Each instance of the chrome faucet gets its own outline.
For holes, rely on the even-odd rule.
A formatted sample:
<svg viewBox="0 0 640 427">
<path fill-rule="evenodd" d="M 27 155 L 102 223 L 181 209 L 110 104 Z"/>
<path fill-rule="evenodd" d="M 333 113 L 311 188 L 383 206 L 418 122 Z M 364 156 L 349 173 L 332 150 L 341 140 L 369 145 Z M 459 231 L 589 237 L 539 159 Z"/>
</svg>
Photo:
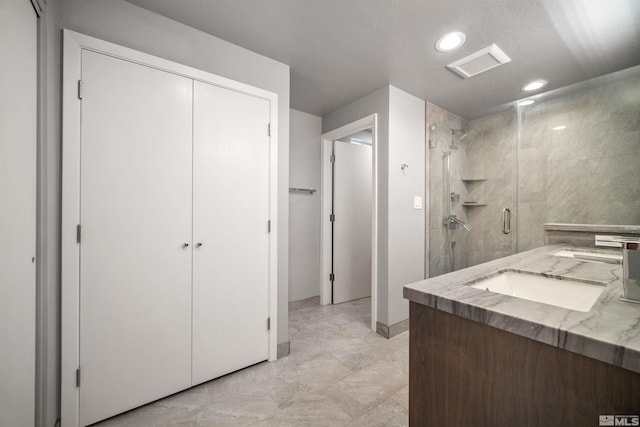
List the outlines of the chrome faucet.
<svg viewBox="0 0 640 427">
<path fill-rule="evenodd" d="M 453 230 L 457 229 L 459 225 L 463 225 L 461 226 L 467 231 L 471 231 L 471 226 L 467 224 L 459 219 L 458 219 L 456 215 L 448 215 L 450 216 L 444 218 L 443 225 L 447 226 L 449 229 L 453 229 Z"/>
<path fill-rule="evenodd" d="M 623 295 L 620 300 L 638 303 L 640 303 L 640 239 L 636 238 L 620 238 L 622 239 L 615 239 L 622 244 L 623 256 Z"/>
</svg>

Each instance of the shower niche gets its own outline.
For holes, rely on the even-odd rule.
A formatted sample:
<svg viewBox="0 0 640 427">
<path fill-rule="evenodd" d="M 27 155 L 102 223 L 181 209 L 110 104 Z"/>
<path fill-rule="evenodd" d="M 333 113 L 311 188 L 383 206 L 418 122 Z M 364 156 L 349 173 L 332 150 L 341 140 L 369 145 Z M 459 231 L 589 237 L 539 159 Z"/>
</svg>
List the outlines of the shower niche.
<svg viewBox="0 0 640 427">
<path fill-rule="evenodd" d="M 462 177 L 461 180 L 467 190 L 469 196 L 462 201 L 462 206 L 468 208 L 487 206 L 484 202 L 484 196 L 480 190 L 483 188 L 482 185 L 488 178 L 476 177 L 471 178 L 469 177 Z"/>
</svg>

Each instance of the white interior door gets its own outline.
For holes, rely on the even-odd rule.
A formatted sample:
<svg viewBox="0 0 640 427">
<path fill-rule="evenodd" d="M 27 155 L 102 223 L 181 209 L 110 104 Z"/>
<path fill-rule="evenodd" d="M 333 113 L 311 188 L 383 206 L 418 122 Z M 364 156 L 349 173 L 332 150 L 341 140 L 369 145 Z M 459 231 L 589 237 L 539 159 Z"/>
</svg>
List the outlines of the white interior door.
<svg viewBox="0 0 640 427">
<path fill-rule="evenodd" d="M 193 383 L 197 384 L 264 360 L 268 359 L 268 339 L 267 322 L 269 303 L 269 237 L 267 225 L 269 218 L 269 167 L 270 139 L 268 131 L 270 105 L 267 100 L 195 81 L 194 98 L 194 200 L 193 325 Z"/>
<path fill-rule="evenodd" d="M 36 168 L 37 96 L 37 17 L 29 0 L 0 0 L 0 426 L 33 426 L 35 410 L 35 298 Z"/>
<path fill-rule="evenodd" d="M 371 296 L 371 283 L 372 181 L 372 147 L 369 145 L 335 141 L 334 146 L 335 161 L 334 166 L 333 197 L 333 210 L 335 217 L 333 224 L 333 270 L 334 274 L 333 291 L 333 304 Z"/>
<path fill-rule="evenodd" d="M 191 386 L 191 300 L 192 102 L 193 80 L 90 51 L 82 50 L 81 194 L 80 293 L 80 424 L 87 425 Z"/>
</svg>

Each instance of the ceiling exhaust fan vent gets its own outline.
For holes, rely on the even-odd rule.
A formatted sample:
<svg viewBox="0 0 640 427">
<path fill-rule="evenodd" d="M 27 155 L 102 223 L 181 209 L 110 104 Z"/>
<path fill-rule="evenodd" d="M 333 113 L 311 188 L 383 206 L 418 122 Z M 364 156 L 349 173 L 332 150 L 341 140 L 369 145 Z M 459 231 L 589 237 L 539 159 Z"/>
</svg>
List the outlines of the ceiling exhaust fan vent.
<svg viewBox="0 0 640 427">
<path fill-rule="evenodd" d="M 446 66 L 463 78 L 469 78 L 509 62 L 512 60 L 496 45 L 492 43 L 492 45 L 473 53 Z"/>
</svg>

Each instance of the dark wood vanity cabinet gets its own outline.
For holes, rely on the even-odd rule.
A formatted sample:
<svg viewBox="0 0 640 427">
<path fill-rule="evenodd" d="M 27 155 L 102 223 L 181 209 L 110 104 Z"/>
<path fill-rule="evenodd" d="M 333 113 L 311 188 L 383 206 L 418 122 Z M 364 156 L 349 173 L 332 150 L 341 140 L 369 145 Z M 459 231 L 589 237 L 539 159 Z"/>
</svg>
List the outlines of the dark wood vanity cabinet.
<svg viewBox="0 0 640 427">
<path fill-rule="evenodd" d="M 410 345 L 409 418 L 411 427 L 426 426 L 599 426 L 599 415 L 617 415 L 640 414 L 640 374 L 606 363 L 410 301 Z"/>
</svg>

